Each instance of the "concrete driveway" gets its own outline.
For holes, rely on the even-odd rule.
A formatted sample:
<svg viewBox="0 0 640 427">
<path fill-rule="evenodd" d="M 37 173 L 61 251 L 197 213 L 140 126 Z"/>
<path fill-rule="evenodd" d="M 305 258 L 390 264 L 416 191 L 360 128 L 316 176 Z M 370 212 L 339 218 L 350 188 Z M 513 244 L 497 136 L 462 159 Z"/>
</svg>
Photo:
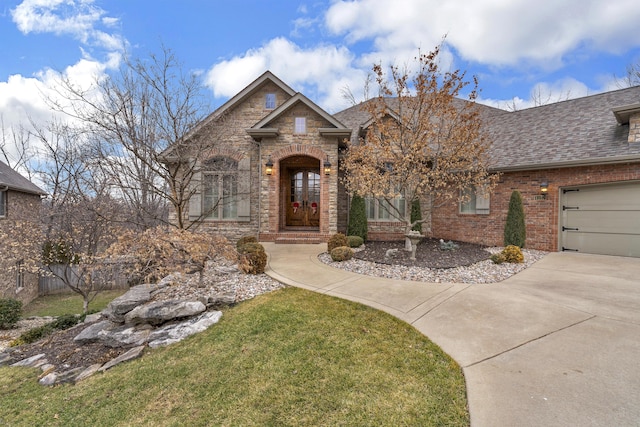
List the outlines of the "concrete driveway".
<svg viewBox="0 0 640 427">
<path fill-rule="evenodd" d="M 268 274 L 288 284 L 360 302 L 388 312 L 410 323 L 436 343 L 462 366 L 465 374 L 472 426 L 640 426 L 640 259 L 569 253 L 552 253 L 523 272 L 501 283 L 485 285 L 431 284 L 368 277 L 331 268 L 317 261 L 317 254 L 326 249 L 324 245 L 298 245 L 294 246 L 265 244 L 270 256 Z"/>
</svg>

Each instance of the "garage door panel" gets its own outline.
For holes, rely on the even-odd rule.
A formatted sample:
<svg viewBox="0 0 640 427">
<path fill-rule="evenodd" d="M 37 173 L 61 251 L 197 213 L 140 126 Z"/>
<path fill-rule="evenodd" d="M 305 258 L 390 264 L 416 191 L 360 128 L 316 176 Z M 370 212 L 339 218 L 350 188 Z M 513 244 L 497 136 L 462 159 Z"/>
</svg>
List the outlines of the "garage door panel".
<svg viewBox="0 0 640 427">
<path fill-rule="evenodd" d="M 563 247 L 564 250 L 577 250 L 580 252 L 595 254 L 640 257 L 640 235 L 617 234 L 609 233 L 592 233 L 568 232 Z"/>
<path fill-rule="evenodd" d="M 571 212 L 566 215 L 565 227 L 570 228 L 577 228 L 581 231 L 621 233 L 627 233 L 636 234 L 640 233 L 640 211 L 636 210 L 620 211 L 582 211 L 578 212 Z"/>
<path fill-rule="evenodd" d="M 569 203 L 586 204 L 597 206 L 611 207 L 625 201 L 638 207 L 640 200 L 640 185 L 636 183 L 627 184 L 612 185 L 597 187 L 585 187 L 565 193 L 565 201 Z"/>
<path fill-rule="evenodd" d="M 588 253 L 640 257 L 640 182 L 622 183 L 566 189 L 561 192 L 560 244 L 563 249 Z"/>
</svg>

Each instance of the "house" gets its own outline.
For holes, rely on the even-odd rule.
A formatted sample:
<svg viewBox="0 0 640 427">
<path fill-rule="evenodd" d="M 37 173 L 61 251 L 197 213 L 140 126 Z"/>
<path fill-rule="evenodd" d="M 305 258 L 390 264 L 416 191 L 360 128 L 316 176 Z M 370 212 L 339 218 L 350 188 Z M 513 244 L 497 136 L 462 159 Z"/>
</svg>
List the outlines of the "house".
<svg viewBox="0 0 640 427">
<path fill-rule="evenodd" d="M 0 234 L 3 238 L 0 263 L 0 298 L 16 299 L 26 304 L 38 296 L 38 275 L 22 271 L 19 266 L 24 262 L 21 251 L 12 248 L 12 242 L 24 242 L 26 233 L 30 227 L 39 227 L 41 198 L 45 193 L 34 184 L 15 171 L 5 163 L 0 162 Z"/>
<path fill-rule="evenodd" d="M 527 247 L 551 251 L 561 250 L 640 257 L 640 86 L 513 112 L 481 105 L 484 126 L 493 140 L 489 155 L 492 170 L 501 174 L 500 181 L 490 197 L 473 197 L 463 204 L 451 203 L 431 209 L 429 222 L 424 227 L 432 237 L 502 246 L 504 224 L 511 191 L 520 190 L 524 200 L 527 229 Z M 211 148 L 199 156 L 194 189 L 186 216 L 203 228 L 224 234 L 233 239 L 249 234 L 257 236 L 259 240 L 283 243 L 326 241 L 332 233 L 347 231 L 349 199 L 341 180 L 340 160 L 349 140 L 357 140 L 370 119 L 358 105 L 332 115 L 267 71 L 201 122 L 188 138 L 212 141 Z M 401 239 L 404 232 L 403 225 L 378 209 L 369 209 L 369 239 Z"/>
</svg>

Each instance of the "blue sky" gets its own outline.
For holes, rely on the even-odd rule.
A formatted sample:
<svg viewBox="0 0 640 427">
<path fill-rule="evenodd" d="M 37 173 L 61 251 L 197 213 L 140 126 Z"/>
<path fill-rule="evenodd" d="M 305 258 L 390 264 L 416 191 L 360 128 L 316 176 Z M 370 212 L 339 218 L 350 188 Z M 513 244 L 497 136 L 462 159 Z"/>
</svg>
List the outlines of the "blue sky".
<svg viewBox="0 0 640 427">
<path fill-rule="evenodd" d="M 0 113 L 4 128 L 31 120 L 45 120 L 49 112 L 40 96 L 52 85 L 52 70 L 60 71 L 82 84 L 117 67 L 125 51 L 137 58 L 160 52 L 161 43 L 170 48 L 189 70 L 199 73 L 208 89 L 213 107 L 218 106 L 267 69 L 332 113 L 350 106 L 341 94 L 347 86 L 358 98 L 373 63 L 405 64 L 421 50 L 431 50 L 447 34 L 443 63 L 446 67 L 459 68 L 479 77 L 482 102 L 505 108 L 510 104 L 522 109 L 532 105 L 535 97 L 553 101 L 616 89 L 615 76 L 622 77 L 628 65 L 640 63 L 640 3 L 636 0 L 399 0 L 333 0 L 283 1 L 263 0 L 1 0 L 0 7 Z"/>
</svg>

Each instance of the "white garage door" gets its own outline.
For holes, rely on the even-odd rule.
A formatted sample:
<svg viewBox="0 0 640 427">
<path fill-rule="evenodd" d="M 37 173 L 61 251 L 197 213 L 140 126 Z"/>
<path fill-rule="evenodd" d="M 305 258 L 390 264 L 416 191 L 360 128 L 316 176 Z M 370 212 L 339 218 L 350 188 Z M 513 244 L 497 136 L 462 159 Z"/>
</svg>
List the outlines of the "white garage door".
<svg viewBox="0 0 640 427">
<path fill-rule="evenodd" d="M 627 182 L 629 183 L 576 187 L 569 187 L 561 189 L 560 208 L 560 243 L 562 251 L 573 251 L 596 254 L 640 257 L 640 182 Z"/>
</svg>

